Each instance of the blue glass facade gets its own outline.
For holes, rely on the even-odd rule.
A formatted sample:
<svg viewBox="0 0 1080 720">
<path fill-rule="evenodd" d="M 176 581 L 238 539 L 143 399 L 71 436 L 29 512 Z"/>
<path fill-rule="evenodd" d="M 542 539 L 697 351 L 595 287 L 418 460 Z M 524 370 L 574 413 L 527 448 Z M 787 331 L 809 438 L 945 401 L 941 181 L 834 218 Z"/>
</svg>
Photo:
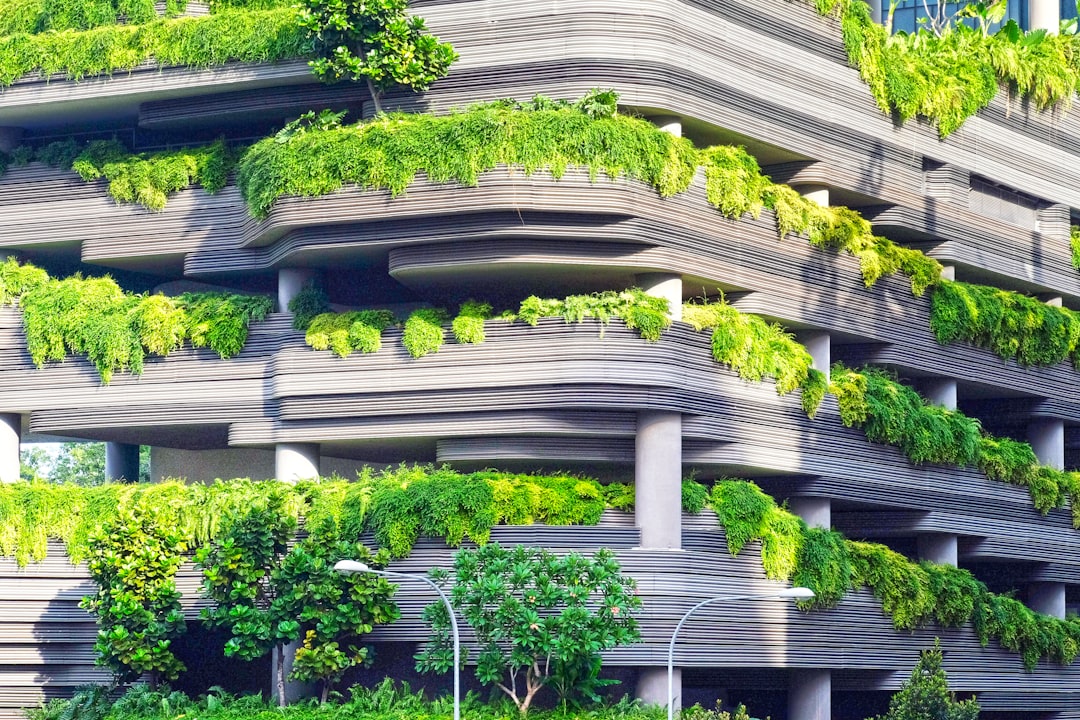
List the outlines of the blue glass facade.
<svg viewBox="0 0 1080 720">
<path fill-rule="evenodd" d="M 927 18 L 927 7 L 931 14 L 935 13 L 940 3 L 921 0 L 900 0 L 893 17 L 893 29 L 911 32 L 917 28 L 919 18 Z M 1028 0 L 1009 0 L 1006 18 L 1016 20 L 1024 29 L 1028 29 Z M 1060 0 L 1060 12 L 1063 19 L 1072 18 L 1077 16 L 1076 0 Z M 945 9 L 950 15 L 967 2 L 948 2 Z M 880 0 L 882 7 L 882 18 L 886 17 L 888 13 L 890 4 L 889 0 Z"/>
</svg>

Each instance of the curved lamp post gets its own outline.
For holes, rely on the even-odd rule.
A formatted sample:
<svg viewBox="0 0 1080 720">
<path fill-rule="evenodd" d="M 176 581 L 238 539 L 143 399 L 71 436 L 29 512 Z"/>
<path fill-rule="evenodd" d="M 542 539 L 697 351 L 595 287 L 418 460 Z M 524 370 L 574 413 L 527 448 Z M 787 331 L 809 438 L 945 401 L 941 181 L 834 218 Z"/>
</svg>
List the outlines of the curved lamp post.
<svg viewBox="0 0 1080 720">
<path fill-rule="evenodd" d="M 674 720 L 673 666 L 673 658 L 675 645 L 678 633 L 683 625 L 695 611 L 707 605 L 719 602 L 747 600 L 798 599 L 806 599 L 813 598 L 816 594 L 811 590 L 804 587 L 795 587 L 768 594 L 723 596 L 710 598 L 702 601 L 690 608 L 679 621 L 672 635 L 669 646 L 667 667 L 668 685 L 668 693 L 667 702 L 668 720 Z"/>
<path fill-rule="evenodd" d="M 439 586 L 425 575 L 416 574 L 385 570 L 376 570 L 361 562 L 349 560 L 341 560 L 335 564 L 334 570 L 344 574 L 368 573 L 385 576 L 395 576 L 424 582 L 433 588 L 447 608 L 453 636 L 454 674 L 454 691 L 453 720 L 460 720 L 460 639 L 458 627 L 453 608 L 447 596 Z"/>
</svg>

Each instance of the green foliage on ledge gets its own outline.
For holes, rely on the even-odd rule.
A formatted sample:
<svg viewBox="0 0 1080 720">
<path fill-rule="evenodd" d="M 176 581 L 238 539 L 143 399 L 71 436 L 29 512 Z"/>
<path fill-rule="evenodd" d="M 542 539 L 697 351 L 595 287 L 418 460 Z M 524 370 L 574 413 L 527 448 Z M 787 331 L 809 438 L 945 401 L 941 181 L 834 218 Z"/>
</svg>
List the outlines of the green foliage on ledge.
<svg viewBox="0 0 1080 720">
<path fill-rule="evenodd" d="M 898 630 L 907 630 L 933 623 L 946 627 L 958 627 L 971 622 L 984 645 L 995 638 L 1001 646 L 1022 656 L 1026 668 L 1031 670 L 1044 658 L 1063 665 L 1072 664 L 1080 647 L 1080 619 L 1074 616 L 1063 620 L 1035 613 L 1013 598 L 992 593 L 966 570 L 949 566 L 911 560 L 883 545 L 847 540 L 837 532 L 808 528 L 802 520 L 779 506 L 750 481 L 722 480 L 713 487 L 712 504 L 726 533 L 730 551 L 735 555 L 752 542 L 760 540 L 763 564 L 770 578 L 812 588 L 817 596 L 805 604 L 811 607 L 828 607 L 836 604 L 849 591 L 865 587 L 875 594 Z"/>
<path fill-rule="evenodd" d="M 934 122 L 943 138 L 961 126 L 965 120 L 990 103 L 1002 87 L 1013 97 L 1030 102 L 1040 110 L 1070 105 L 1080 82 L 1080 36 L 1067 34 L 1021 33 L 1013 22 L 991 35 L 955 22 L 935 33 L 925 29 L 910 35 L 889 35 L 885 28 L 871 21 L 868 5 L 860 0 L 810 0 L 820 14 L 838 17 L 850 64 L 859 70 L 883 112 L 894 113 L 903 121 L 920 116 Z"/>
<path fill-rule="evenodd" d="M 731 368 L 742 378 L 750 382 L 759 382 L 765 378 L 774 378 L 777 394 L 783 395 L 798 389 L 802 389 L 802 405 L 809 417 L 814 417 L 826 391 L 826 383 L 824 374 L 812 368 L 812 358 L 807 350 L 777 324 L 768 322 L 756 316 L 739 312 L 724 301 L 706 304 L 687 303 L 683 308 L 683 319 L 697 330 L 712 330 L 712 352 L 714 360 Z"/>
<path fill-rule="evenodd" d="M 1080 473 L 1062 471 L 1039 465 L 1031 445 L 1006 438 L 996 438 L 984 432 L 978 422 L 958 412 L 928 403 L 913 390 L 898 382 L 883 371 L 872 368 L 856 371 L 838 364 L 833 367 L 830 390 L 837 398 L 842 422 L 849 427 L 861 427 L 871 441 L 896 446 L 913 462 L 976 467 L 991 479 L 1027 487 L 1036 508 L 1044 514 L 1069 502 L 1072 508 L 1073 525 L 1080 530 Z"/>
<path fill-rule="evenodd" d="M 34 364 L 40 368 L 48 361 L 64 361 L 69 354 L 84 355 L 95 365 L 103 382 L 108 384 L 114 372 L 126 370 L 139 375 L 147 354 L 164 356 L 188 343 L 195 347 L 209 347 L 225 359 L 240 352 L 246 341 L 250 322 L 263 319 L 273 306 L 269 297 L 217 293 L 189 293 L 173 298 L 162 295 L 132 294 L 124 291 L 109 277 L 87 278 L 77 275 L 60 280 L 51 278 L 42 269 L 10 259 L 0 265 L 0 302 L 17 304 L 22 312 L 28 350 Z"/>
<path fill-rule="evenodd" d="M 0 86 L 7 86 L 28 75 L 39 72 L 46 78 L 56 74 L 74 80 L 131 70 L 145 63 L 155 62 L 160 66 L 211 67 L 233 61 L 248 62 L 269 62 L 302 57 L 305 51 L 304 33 L 297 23 L 297 10 L 291 6 L 259 11 L 231 10 L 196 18 L 161 18 L 139 25 L 106 25 L 83 31 L 47 32 L 36 34 L 17 34 L 0 37 Z"/>
<path fill-rule="evenodd" d="M 956 282 L 943 281 L 935 288 L 931 300 L 930 325 L 937 339 L 941 344 L 963 341 L 989 349 L 1004 359 L 1014 359 L 1021 365 L 1048 366 L 1069 359 L 1080 369 L 1080 355 L 1077 348 L 1080 337 L 1080 319 L 1075 312 L 1066 308 L 1050 306 L 1034 298 L 1018 293 L 985 286 Z"/>
</svg>

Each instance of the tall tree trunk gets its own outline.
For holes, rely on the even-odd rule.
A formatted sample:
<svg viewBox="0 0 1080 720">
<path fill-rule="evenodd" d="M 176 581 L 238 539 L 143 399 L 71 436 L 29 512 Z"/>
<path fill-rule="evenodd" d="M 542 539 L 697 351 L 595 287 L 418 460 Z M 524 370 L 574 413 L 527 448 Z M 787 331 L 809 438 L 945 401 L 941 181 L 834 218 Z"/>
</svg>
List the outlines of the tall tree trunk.
<svg viewBox="0 0 1080 720">
<path fill-rule="evenodd" d="M 380 99 L 381 92 L 377 91 L 370 77 L 366 77 L 367 86 L 371 95 L 374 105 L 376 115 L 380 115 L 383 112 Z"/>
</svg>

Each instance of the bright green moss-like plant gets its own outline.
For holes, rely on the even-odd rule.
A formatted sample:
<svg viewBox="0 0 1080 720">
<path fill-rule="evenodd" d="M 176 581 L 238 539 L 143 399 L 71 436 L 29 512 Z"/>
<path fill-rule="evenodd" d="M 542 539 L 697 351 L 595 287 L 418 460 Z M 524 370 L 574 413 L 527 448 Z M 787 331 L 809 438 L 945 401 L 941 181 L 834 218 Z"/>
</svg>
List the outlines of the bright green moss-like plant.
<svg viewBox="0 0 1080 720">
<path fill-rule="evenodd" d="M 542 299 L 532 295 L 521 302 L 516 314 L 502 314 L 508 319 L 517 319 L 534 326 L 544 317 L 563 317 L 567 323 L 580 323 L 586 318 L 594 318 L 605 325 L 613 318 L 621 318 L 628 328 L 638 331 L 640 336 L 649 341 L 658 341 L 671 322 L 666 299 L 649 295 L 638 288 L 632 288 L 621 292 L 607 291 L 585 295 L 574 295 L 561 299 Z"/>
<path fill-rule="evenodd" d="M 443 326 L 448 318 L 447 312 L 440 308 L 426 308 L 413 311 L 404 323 L 402 343 L 412 357 L 418 358 L 428 354 L 435 353 L 442 347 L 445 339 L 445 330 Z"/>
<path fill-rule="evenodd" d="M 810 368 L 813 360 L 808 352 L 777 324 L 771 324 L 756 316 L 742 313 L 724 301 L 706 304 L 685 304 L 682 318 L 697 330 L 712 329 L 712 353 L 715 360 L 733 369 L 742 378 L 750 382 L 758 382 L 767 377 L 775 380 L 777 394 L 783 395 L 799 388 L 803 388 L 803 406 L 809 416 L 813 418 L 824 395 L 824 376 Z"/>
<path fill-rule="evenodd" d="M 346 357 L 354 351 L 365 353 L 376 353 L 381 347 L 381 333 L 394 323 L 393 313 L 386 310 L 364 310 L 344 313 L 323 313 L 313 318 L 308 325 L 305 337 L 307 344 L 317 350 L 331 350 L 340 357 Z"/>
<path fill-rule="evenodd" d="M 464 344 L 477 344 L 485 341 L 484 321 L 492 317 L 492 309 L 489 304 L 469 301 L 462 304 L 458 314 L 452 321 L 452 331 L 457 342 Z"/>
<path fill-rule="evenodd" d="M 934 290 L 931 300 L 931 327 L 938 341 L 943 344 L 961 341 L 989 349 L 1004 359 L 1013 359 L 1022 365 L 1047 366 L 1070 358 L 1080 368 L 1080 355 L 1076 354 L 1080 337 L 1080 320 L 1074 312 L 1066 308 L 1054 307 L 1022 294 L 985 286 L 956 282 L 943 282 Z"/>
</svg>

